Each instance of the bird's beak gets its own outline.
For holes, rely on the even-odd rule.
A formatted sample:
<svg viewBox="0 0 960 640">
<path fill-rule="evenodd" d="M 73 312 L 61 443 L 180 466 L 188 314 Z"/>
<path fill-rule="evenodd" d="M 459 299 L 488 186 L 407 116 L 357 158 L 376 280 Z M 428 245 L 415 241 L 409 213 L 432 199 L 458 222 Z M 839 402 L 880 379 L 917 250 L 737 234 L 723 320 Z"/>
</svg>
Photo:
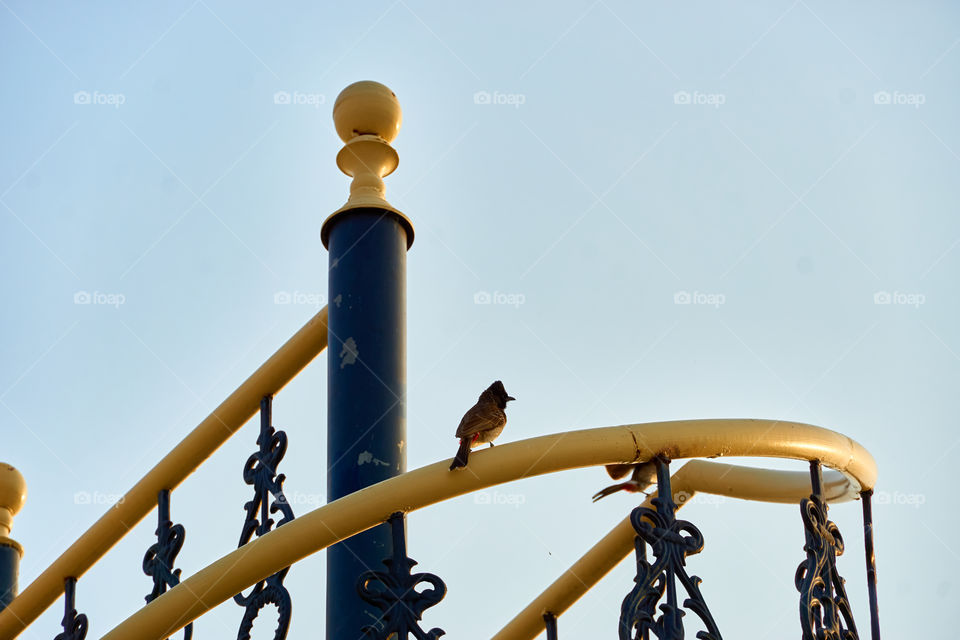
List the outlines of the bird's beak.
<svg viewBox="0 0 960 640">
<path fill-rule="evenodd" d="M 506 401 L 514 401 L 517 399 L 513 397 L 508 395 L 506 399 Z"/>
</svg>

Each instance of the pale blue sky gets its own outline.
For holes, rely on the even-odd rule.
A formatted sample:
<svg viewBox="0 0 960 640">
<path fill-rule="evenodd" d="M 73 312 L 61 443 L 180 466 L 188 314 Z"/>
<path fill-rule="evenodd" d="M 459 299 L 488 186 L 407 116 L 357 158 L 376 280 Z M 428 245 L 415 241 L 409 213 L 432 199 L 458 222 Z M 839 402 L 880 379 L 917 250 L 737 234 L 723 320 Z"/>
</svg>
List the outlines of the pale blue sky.
<svg viewBox="0 0 960 640">
<path fill-rule="evenodd" d="M 960 586 L 953 491 L 960 336 L 957 320 L 960 22 L 952 3 L 703 2 L 672 5 L 627 2 L 455 4 L 401 1 L 326 8 L 310 3 L 1 3 L 0 7 L 0 223 L 3 313 L 0 378 L 0 458 L 25 474 L 31 493 L 12 533 L 26 548 L 21 580 L 24 587 L 103 512 L 105 504 L 77 504 L 74 496 L 122 494 L 317 310 L 309 304 L 273 304 L 277 292 L 326 296 L 326 253 L 319 240 L 320 223 L 346 200 L 349 180 L 336 169 L 331 101 L 349 82 L 373 78 L 393 88 L 404 110 L 399 170 L 386 180 L 388 197 L 417 227 L 408 270 L 409 469 L 453 456 L 458 418 L 490 381 L 500 378 L 514 397 L 503 442 L 580 427 L 699 417 L 781 418 L 818 424 L 851 435 L 875 454 L 880 470 L 875 522 L 884 635 L 946 637 Z M 600 469 L 588 469 L 499 487 L 512 504 L 477 504 L 471 495 L 413 514 L 409 521 L 409 554 L 448 584 L 448 599 L 426 613 L 425 624 L 460 638 L 488 638 L 631 509 L 624 494 L 592 505 L 590 495 L 608 481 Z M 704 531 L 707 549 L 689 562 L 726 637 L 757 640 L 798 634 L 794 570 L 804 555 L 799 508 L 726 501 L 690 505 L 682 513 Z M 240 471 L 257 438 L 254 420 L 173 494 L 173 518 L 188 530 L 178 564 L 187 576 L 235 547 L 249 494 Z M 274 419 L 292 443 L 282 469 L 298 515 L 325 497 L 325 365 L 318 360 L 276 398 Z M 151 515 L 79 582 L 78 603 L 97 638 L 141 606 L 150 583 L 139 567 L 156 525 Z M 632 586 L 633 563 L 627 560 L 560 620 L 561 638 L 615 637 L 620 601 Z M 286 581 L 295 602 L 291 640 L 317 637 L 324 606 L 322 552 L 293 567 Z M 831 510 L 849 546 L 840 564 L 863 636 L 869 632 L 858 502 Z M 229 602 L 197 622 L 196 637 L 232 637 L 241 609 Z M 63 605 L 56 603 L 21 637 L 50 638 L 58 632 Z M 522 295 L 520 306 L 473 304 L 481 291 Z M 720 305 L 674 304 L 681 291 L 715 296 Z M 74 304 L 77 292 L 99 293 L 97 301 L 123 304 Z M 275 104 L 275 92 L 284 90 L 307 104 Z M 258 638 L 272 633 L 272 615 L 263 614 Z M 892 294 L 891 304 L 874 304 L 877 291 Z"/>
</svg>

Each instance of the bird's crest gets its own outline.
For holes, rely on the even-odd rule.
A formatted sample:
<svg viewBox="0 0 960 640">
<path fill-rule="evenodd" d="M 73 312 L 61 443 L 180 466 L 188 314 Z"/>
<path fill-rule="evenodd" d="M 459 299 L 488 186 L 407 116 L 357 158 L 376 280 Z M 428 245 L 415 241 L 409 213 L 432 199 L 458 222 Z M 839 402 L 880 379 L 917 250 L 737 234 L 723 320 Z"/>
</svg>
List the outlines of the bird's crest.
<svg viewBox="0 0 960 640">
<path fill-rule="evenodd" d="M 500 380 L 497 380 L 488 387 L 485 393 L 490 393 L 498 401 L 498 405 L 502 408 L 505 408 L 507 402 L 516 399 L 507 393 L 503 384 Z"/>
</svg>

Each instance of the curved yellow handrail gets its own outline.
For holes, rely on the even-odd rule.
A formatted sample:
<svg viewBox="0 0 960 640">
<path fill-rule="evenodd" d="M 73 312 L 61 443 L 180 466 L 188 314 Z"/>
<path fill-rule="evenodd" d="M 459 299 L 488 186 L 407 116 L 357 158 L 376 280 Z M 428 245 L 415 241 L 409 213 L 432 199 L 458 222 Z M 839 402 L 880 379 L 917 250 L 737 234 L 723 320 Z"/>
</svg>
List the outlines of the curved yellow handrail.
<svg viewBox="0 0 960 640">
<path fill-rule="evenodd" d="M 550 612 L 559 617 L 634 550 L 635 531 L 627 516 L 494 636 L 492 640 L 531 640 L 544 632 L 543 614 Z M 670 477 L 673 494 L 684 493 L 687 500 L 681 502 L 676 498 L 679 507 L 683 507 L 698 492 L 757 501 L 797 504 L 811 493 L 810 472 L 780 471 L 742 467 L 720 463 L 690 460 Z M 830 503 L 850 499 L 847 480 L 841 473 L 825 472 L 823 478 L 825 495 Z M 656 491 L 640 505 L 650 507 Z"/>
<path fill-rule="evenodd" d="M 472 454 L 468 471 L 450 472 L 444 460 L 368 487 L 307 513 L 211 563 L 122 622 L 103 637 L 109 640 L 141 640 L 165 638 L 242 590 L 313 553 L 385 521 L 395 510 L 412 511 L 453 497 L 509 481 L 574 468 L 648 459 L 660 453 L 674 459 L 701 457 L 736 456 L 772 457 L 819 460 L 847 477 L 846 496 L 874 487 L 877 471 L 875 461 L 863 447 L 846 436 L 818 427 L 799 423 L 764 420 L 722 419 L 649 423 L 573 431 L 505 444 Z"/>
<path fill-rule="evenodd" d="M 157 507 L 157 494 L 164 489 L 174 489 L 258 411 L 261 398 L 279 391 L 327 346 L 327 307 L 324 307 L 283 345 L 113 506 L 83 534 L 0 613 L 0 638 L 14 638 L 50 606 L 63 593 L 65 577 L 80 577 L 136 524 Z"/>
</svg>

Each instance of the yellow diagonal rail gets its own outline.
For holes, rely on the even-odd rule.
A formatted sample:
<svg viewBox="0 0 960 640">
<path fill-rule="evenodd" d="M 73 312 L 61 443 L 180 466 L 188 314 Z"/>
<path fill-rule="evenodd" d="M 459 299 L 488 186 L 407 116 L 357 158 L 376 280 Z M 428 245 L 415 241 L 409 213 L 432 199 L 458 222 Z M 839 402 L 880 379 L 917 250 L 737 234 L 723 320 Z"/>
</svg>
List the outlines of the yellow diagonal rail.
<svg viewBox="0 0 960 640">
<path fill-rule="evenodd" d="M 450 472 L 446 461 L 435 463 L 368 487 L 307 513 L 211 563 L 126 619 L 102 638 L 110 640 L 162 640 L 242 590 L 313 553 L 385 521 L 394 511 L 412 511 L 456 496 L 517 479 L 588 466 L 645 460 L 662 453 L 672 459 L 729 456 L 771 457 L 816 460 L 846 475 L 845 495 L 851 497 L 874 486 L 877 472 L 875 461 L 861 445 L 841 434 L 807 424 L 766 420 L 722 419 L 647 423 L 573 431 L 505 444 L 472 454 L 468 471 Z"/>
<path fill-rule="evenodd" d="M 292 379 L 327 346 L 327 307 L 324 307 L 262 365 L 97 521 L 0 613 L 0 639 L 13 638 L 29 625 L 63 593 L 65 577 L 80 577 L 126 534 L 129 530 L 157 507 L 157 494 L 163 489 L 174 489 L 258 411 L 260 401 L 264 395 L 275 394 Z"/>
</svg>

